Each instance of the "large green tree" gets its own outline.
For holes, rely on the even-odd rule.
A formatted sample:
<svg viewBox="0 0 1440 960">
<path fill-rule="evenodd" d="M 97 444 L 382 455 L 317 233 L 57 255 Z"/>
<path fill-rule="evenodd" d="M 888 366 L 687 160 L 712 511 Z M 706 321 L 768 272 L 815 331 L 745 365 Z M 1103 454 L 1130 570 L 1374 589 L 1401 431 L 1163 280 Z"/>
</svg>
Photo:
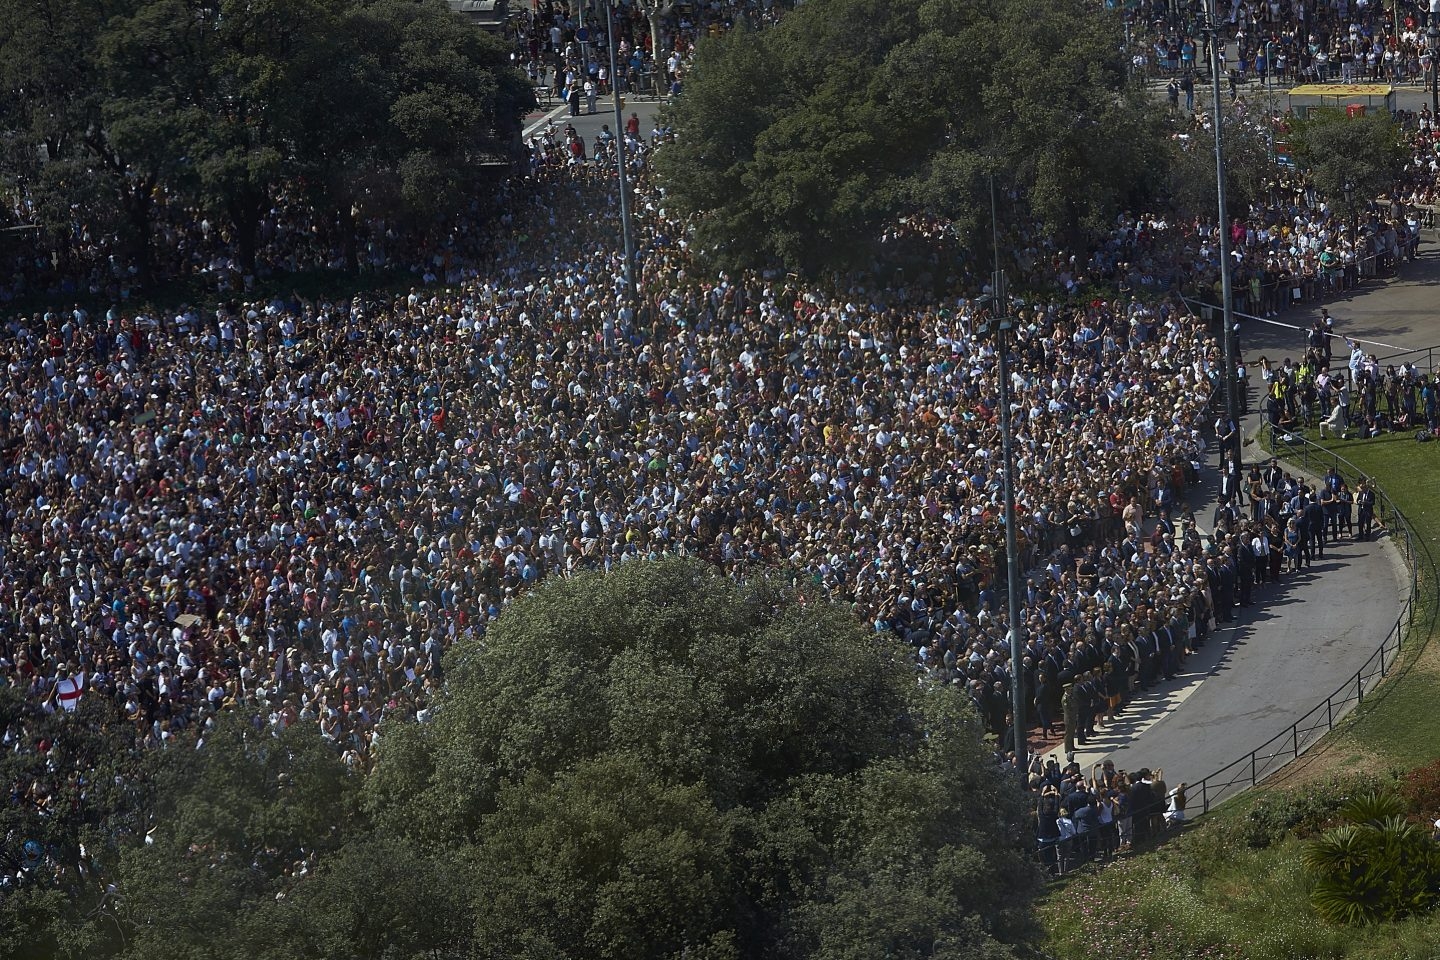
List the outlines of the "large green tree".
<svg viewBox="0 0 1440 960">
<path fill-rule="evenodd" d="M 975 724 L 950 690 L 922 690 L 896 650 L 859 627 L 846 611 L 764 581 L 739 586 L 696 562 L 669 559 L 551 583 L 514 604 L 483 640 L 451 651 L 446 695 L 432 722 L 387 730 L 367 790 L 367 807 L 382 831 L 425 851 L 447 851 L 471 864 L 474 955 L 489 958 L 680 958 L 1001 957 L 1029 934 L 1029 903 L 1036 875 L 1027 855 L 1021 792 L 988 763 Z"/>
<path fill-rule="evenodd" d="M 0 938 L 5 956 L 23 958 L 103 957 L 120 946 L 121 936 L 113 915 L 114 902 L 104 886 L 115 878 L 119 852 L 128 843 L 137 842 L 146 828 L 145 810 L 153 795 L 134 747 L 134 731 L 118 717 L 113 703 L 98 695 L 86 695 L 76 712 L 48 711 L 36 699 L 15 688 L 0 686 L 0 731 L 5 735 L 5 749 L 0 752 L 0 783 L 7 800 L 0 808 Z"/>
<path fill-rule="evenodd" d="M 1370 112 L 1355 118 L 1337 109 L 1311 109 L 1303 120 L 1295 120 L 1290 138 L 1295 161 L 1307 171 L 1320 194 L 1348 215 L 1354 216 L 1376 197 L 1388 195 L 1405 163 L 1407 154 L 1399 127 L 1387 113 Z"/>
<path fill-rule="evenodd" d="M 355 267 L 354 222 L 358 215 L 426 221 L 465 208 L 494 185 L 489 182 L 496 165 L 513 159 L 520 144 L 521 119 L 534 102 L 532 88 L 510 64 L 502 43 L 450 13 L 443 5 L 399 0 L 367 0 L 345 4 L 318 44 L 321 52 L 307 60 L 305 79 L 296 86 L 305 92 L 290 112 L 293 173 L 304 194 L 325 218 L 337 224 L 350 267 Z"/>
<path fill-rule="evenodd" d="M 311 954 L 295 951 L 285 932 L 292 926 L 286 896 L 358 831 L 354 817 L 358 783 L 312 723 L 296 724 L 279 733 L 240 714 L 229 714 L 205 735 L 199 747 L 187 738 L 170 751 L 149 756 L 147 778 L 155 790 L 145 842 L 125 845 L 114 878 L 118 894 L 117 922 L 125 932 L 123 957 L 284 957 Z M 306 913 L 306 927 L 314 927 L 313 915 Z"/>
<path fill-rule="evenodd" d="M 1163 168 L 1166 175 L 1165 201 L 1157 206 L 1188 218 L 1199 217 L 1213 222 L 1217 208 L 1215 185 L 1216 172 L 1213 131 L 1187 129 L 1168 140 Z M 1253 202 L 1265 207 L 1279 169 L 1270 157 L 1271 146 L 1262 131 L 1247 123 L 1232 109 L 1227 109 L 1223 129 L 1229 219 L 1243 216 Z"/>
<path fill-rule="evenodd" d="M 1079 0 L 889 0 L 813 0 L 761 35 L 739 31 L 702 43 L 683 95 L 669 113 L 678 141 L 656 159 L 664 182 L 682 208 L 694 213 L 700 247 L 726 263 L 773 259 L 799 267 L 847 266 L 867 262 L 888 222 L 918 212 L 953 219 L 964 236 L 974 237 L 992 173 L 1026 200 L 1022 213 L 1039 218 L 1050 230 L 1074 236 L 1107 223 L 1114 212 L 1159 184 L 1163 139 L 1158 116 L 1140 91 L 1126 82 L 1117 18 Z"/>
<path fill-rule="evenodd" d="M 738 585 L 700 562 L 672 559 L 551 582 L 516 602 L 484 637 L 450 651 L 447 687 L 429 723 L 388 719 L 379 727 L 377 767 L 362 779 L 309 722 L 280 729 L 261 718 L 232 712 L 176 737 L 167 750 L 136 754 L 129 725 L 116 726 L 111 702 L 87 698 L 78 714 L 48 715 L 14 691 L 0 691 L 0 719 L 25 748 L 0 756 L 0 773 L 33 796 L 53 796 L 49 812 L 12 804 L 0 819 L 7 841 L 35 837 L 44 852 L 44 869 L 18 889 L 0 889 L 0 936 L 18 956 L 227 960 L 477 958 L 484 960 L 869 960 L 874 957 L 986 960 L 1013 957 L 1034 933 L 1030 909 L 1039 876 L 1030 854 L 1023 791 L 993 765 L 970 710 L 951 690 L 922 688 L 904 657 L 841 608 L 765 579 Z"/>
<path fill-rule="evenodd" d="M 441 0 L 112 0 L 100 2 L 0 0 L 0 181 L 20 186 L 37 202 L 39 218 L 63 256 L 76 236 L 118 235 L 144 283 L 150 279 L 153 222 L 162 203 L 182 212 L 204 211 L 228 225 L 237 260 L 248 271 L 256 268 L 257 230 L 271 204 L 309 202 L 352 243 L 356 213 L 429 224 L 438 216 L 465 208 L 518 148 L 521 118 L 533 101 L 528 85 L 508 61 L 500 43 L 451 13 Z"/>
</svg>

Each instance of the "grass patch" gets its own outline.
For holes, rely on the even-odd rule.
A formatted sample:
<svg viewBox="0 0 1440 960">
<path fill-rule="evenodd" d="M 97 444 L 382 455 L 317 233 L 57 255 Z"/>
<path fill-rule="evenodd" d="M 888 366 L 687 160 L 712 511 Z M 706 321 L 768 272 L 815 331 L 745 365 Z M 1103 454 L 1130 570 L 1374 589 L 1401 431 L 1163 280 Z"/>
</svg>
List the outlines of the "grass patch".
<svg viewBox="0 0 1440 960">
<path fill-rule="evenodd" d="M 1395 673 L 1361 704 L 1331 736 L 1308 754 L 1295 773 L 1281 778 L 1283 783 L 1301 775 L 1326 775 L 1338 769 L 1353 769 L 1356 764 L 1370 769 L 1411 767 L 1440 757 L 1440 646 L 1435 641 L 1437 600 L 1434 559 L 1440 544 L 1440 500 L 1436 475 L 1440 467 L 1440 443 L 1417 443 L 1411 434 L 1394 434 L 1369 440 L 1326 440 L 1321 449 L 1343 458 L 1375 481 L 1405 515 L 1412 529 L 1419 592 L 1414 621 Z M 1313 472 L 1324 472 L 1330 462 L 1312 448 L 1307 458 L 1291 456 L 1292 461 Z M 1390 534 L 1400 543 L 1395 524 L 1389 523 Z"/>
<path fill-rule="evenodd" d="M 1073 876 L 1054 888 L 1039 908 L 1048 936 L 1044 950 L 1061 960 L 1111 960 L 1115 957 L 1165 960 L 1433 960 L 1440 941 L 1440 916 L 1365 928 L 1338 928 L 1323 923 L 1309 902 L 1311 883 L 1301 860 L 1306 841 L 1335 822 L 1335 812 L 1345 797 L 1392 778 L 1349 777 L 1287 791 L 1254 791 L 1151 852 L 1110 866 L 1099 872 Z"/>
</svg>

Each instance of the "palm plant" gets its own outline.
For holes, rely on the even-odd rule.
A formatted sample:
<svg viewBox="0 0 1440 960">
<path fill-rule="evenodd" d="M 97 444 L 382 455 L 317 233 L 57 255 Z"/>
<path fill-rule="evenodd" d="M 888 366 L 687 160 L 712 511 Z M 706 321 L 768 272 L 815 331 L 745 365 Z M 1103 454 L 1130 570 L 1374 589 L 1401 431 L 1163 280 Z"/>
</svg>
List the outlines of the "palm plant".
<svg viewBox="0 0 1440 960">
<path fill-rule="evenodd" d="M 1322 917 L 1332 923 L 1352 925 L 1389 921 L 1429 909 L 1435 904 L 1440 876 L 1440 848 L 1427 831 L 1406 820 L 1404 800 L 1392 794 L 1372 793 L 1351 798 L 1339 811 L 1347 823 L 1330 829 L 1308 845 L 1303 860 L 1315 879 L 1310 900 Z"/>
</svg>

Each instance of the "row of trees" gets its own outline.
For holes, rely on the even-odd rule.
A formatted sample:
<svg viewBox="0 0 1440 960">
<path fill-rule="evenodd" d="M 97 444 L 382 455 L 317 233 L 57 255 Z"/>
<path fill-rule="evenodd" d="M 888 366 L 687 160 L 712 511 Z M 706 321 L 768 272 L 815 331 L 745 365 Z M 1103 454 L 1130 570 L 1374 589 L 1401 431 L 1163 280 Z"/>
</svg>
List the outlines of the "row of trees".
<svg viewBox="0 0 1440 960">
<path fill-rule="evenodd" d="M 321 220 L 351 226 L 353 216 L 426 217 L 456 209 L 480 180 L 483 160 L 512 157 L 531 94 L 500 43 L 450 13 L 440 0 L 0 0 L 0 179 L 33 199 L 40 224 L 61 238 L 79 230 L 122 236 L 142 276 L 149 272 L 151 232 L 158 202 L 202 212 L 229 224 L 241 265 L 253 269 L 260 218 L 280 194 L 313 208 Z"/>
<path fill-rule="evenodd" d="M 39 878 L 0 893 L 0 938 L 11 957 L 473 957 L 500 960 L 758 960 L 1013 957 L 1035 933 L 1030 906 L 1038 885 L 1022 790 L 991 763 L 964 701 L 945 690 L 922 690 L 894 648 L 860 627 L 846 611 L 768 580 L 739 586 L 697 562 L 675 559 L 549 583 L 515 603 L 481 642 L 458 645 L 447 658 L 447 689 L 431 723 L 385 722 L 375 769 L 365 778 L 350 773 L 309 722 L 276 733 L 237 716 L 224 717 L 197 751 L 187 736 L 133 770 L 103 751 L 102 704 L 27 728 L 26 751 L 0 754 L 0 772 L 11 782 L 60 782 L 49 815 L 12 803 L 3 842 L 14 852 L 31 836 L 48 851 Z M 0 700 L 7 723 L 24 704 Z"/>
<path fill-rule="evenodd" d="M 884 230 L 902 217 L 919 216 L 947 222 L 962 248 L 988 247 L 990 177 L 1021 203 L 1003 212 L 1012 222 L 1034 224 L 1066 249 L 1112 227 L 1117 214 L 1149 210 L 1187 218 L 1214 218 L 1214 164 L 1207 132 L 1164 110 L 1155 94 L 1127 80 L 1120 14 L 1081 0 L 829 0 L 803 5 L 772 31 L 737 31 L 702 43 L 682 97 L 668 114 L 679 140 L 657 157 L 657 166 L 678 208 L 693 214 L 698 247 L 724 266 L 782 263 L 788 268 L 848 268 L 872 264 Z M 1404 162 L 1397 129 L 1387 115 L 1353 119 L 1319 110 L 1294 138 L 1295 157 L 1313 169 L 1315 186 L 1337 205 L 1348 192 L 1356 206 L 1390 189 Z M 1233 114 L 1227 125 L 1231 216 L 1244 216 L 1251 201 L 1266 201 L 1265 183 L 1275 178 L 1262 128 Z"/>
<path fill-rule="evenodd" d="M 671 117 L 679 142 L 657 160 L 666 184 L 683 208 L 700 213 L 699 243 L 725 261 L 765 258 L 811 267 L 846 266 L 869 257 L 885 223 L 915 212 L 952 220 L 963 235 L 974 236 L 988 215 L 988 179 L 993 173 L 1028 195 L 1030 208 L 1054 233 L 1073 235 L 1107 223 L 1117 210 L 1154 190 L 1164 177 L 1162 124 L 1144 92 L 1127 83 L 1120 50 L 1120 20 L 1082 0 L 836 0 L 802 6 L 771 32 L 736 32 L 705 43 Z"/>
</svg>

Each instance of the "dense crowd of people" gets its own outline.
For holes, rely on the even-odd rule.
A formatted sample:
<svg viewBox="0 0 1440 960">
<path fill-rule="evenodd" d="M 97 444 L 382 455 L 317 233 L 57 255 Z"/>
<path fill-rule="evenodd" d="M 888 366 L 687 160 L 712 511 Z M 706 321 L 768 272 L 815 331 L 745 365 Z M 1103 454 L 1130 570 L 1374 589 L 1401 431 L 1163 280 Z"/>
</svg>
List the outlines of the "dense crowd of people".
<svg viewBox="0 0 1440 960">
<path fill-rule="evenodd" d="M 313 722 L 358 768 L 394 718 L 428 718 L 450 644 L 482 635 L 511 600 L 544 579 L 671 553 L 702 557 L 735 576 L 777 569 L 852 607 L 859 619 L 911 649 L 920 682 L 964 688 L 1005 759 L 1015 745 L 1010 691 L 1019 683 L 1041 736 L 1060 735 L 1071 754 L 1140 692 L 1171 677 L 1220 624 L 1340 536 L 1373 525 L 1373 492 L 1327 481 L 1313 489 L 1274 465 L 1241 484 L 1239 464 L 1221 464 L 1229 496 L 1203 537 L 1185 495 L 1201 479 L 1220 350 L 1210 330 L 1172 291 L 1206 289 L 1218 274 L 1218 225 L 1129 215 L 1090 252 L 1065 253 L 1033 232 L 1014 249 L 1015 273 L 1043 296 L 1020 309 L 1008 347 L 1016 440 L 1024 675 L 1010 675 L 998 421 L 997 341 L 980 333 L 983 288 L 941 297 L 898 279 L 822 289 L 779 272 L 705 273 L 687 250 L 686 229 L 648 179 L 650 153 L 667 135 L 634 122 L 587 145 L 552 129 L 530 140 L 530 177 L 512 190 L 498 231 L 461 218 L 448 237 L 419 244 L 374 223 L 364 262 L 409 269 L 417 283 L 406 294 L 324 302 L 291 295 L 258 300 L 232 262 L 225 232 L 176 210 L 166 242 L 175 272 L 211 271 L 222 305 L 157 312 L 126 301 L 128 276 L 97 237 L 81 261 L 39 260 L 15 273 L 10 295 L 45 289 L 110 296 L 117 306 L 99 312 L 76 306 L 9 315 L 0 333 L 0 633 L 0 677 L 51 712 L 72 709 L 86 698 L 113 699 L 141 746 L 158 747 L 227 707 L 253 708 L 274 727 Z M 1417 126 L 1415 163 L 1391 204 L 1346 220 L 1297 175 L 1229 228 L 1237 256 L 1237 307 L 1268 314 L 1357 278 L 1359 259 L 1413 253 L 1412 207 L 1435 195 L 1434 129 Z M 1057 866 L 1120 847 L 1184 816 L 1185 792 L 1151 773 L 1037 764 L 1025 773 L 1041 802 L 1036 831 Z M 637 184 L 639 303 L 628 302 L 615 237 L 611 152 L 623 138 Z M 1434 388 L 1419 376 L 1354 370 L 1360 410 L 1434 421 Z M 293 270 L 343 255 L 297 212 L 279 203 L 261 229 L 267 259 Z M 1264 372 L 1264 390 L 1295 418 L 1350 393 L 1314 356 L 1299 375 L 1288 361 Z M 534 39 L 579 80 L 572 24 Z M 626 51 L 646 49 L 649 35 L 630 17 Z M 944 225 L 916 219 L 895 232 L 926 237 Z M 15 749 L 29 748 L 23 719 L 2 734 Z"/>
<path fill-rule="evenodd" d="M 1004 616 L 995 600 L 1000 567 L 994 344 L 976 336 L 974 301 L 929 302 L 908 288 L 821 292 L 777 276 L 697 276 L 676 224 L 645 194 L 640 309 L 624 305 L 607 222 L 592 215 L 614 196 L 609 172 L 593 164 L 538 164 L 529 191 L 515 198 L 513 231 L 472 264 L 451 263 L 458 284 L 342 303 L 234 300 L 214 311 L 90 313 L 80 308 L 10 318 L 5 327 L 3 609 L 10 644 L 0 661 L 8 681 L 59 710 L 86 696 L 114 697 L 142 741 L 160 744 L 210 710 L 238 702 L 265 709 L 275 724 L 313 721 L 361 762 L 386 716 L 424 713 L 440 677 L 441 654 L 458 637 L 480 634 L 511 598 L 544 577 L 669 552 L 698 554 L 737 574 L 756 566 L 785 566 L 915 648 L 928 677 L 975 680 L 1003 640 Z M 1141 536 L 1125 505 L 1171 503 L 1193 478 L 1203 444 L 1197 427 L 1218 366 L 1217 348 L 1198 321 L 1171 303 L 1063 303 L 1028 307 L 1013 345 L 1024 563 L 1065 569 L 1087 545 Z M 1029 613 L 1059 643 L 1073 634 L 1038 592 Z M 1149 552 L 1125 547 L 1115 584 L 1145 579 Z M 636 138 L 635 173 L 644 175 L 646 143 Z"/>
<path fill-rule="evenodd" d="M 1234 310 L 1267 318 L 1276 317 L 1296 306 L 1311 306 L 1346 293 L 1366 280 L 1394 275 L 1400 264 L 1417 257 L 1421 229 L 1434 223 L 1434 208 L 1440 197 L 1440 157 L 1436 127 L 1427 107 L 1422 113 L 1399 117 L 1410 147 L 1409 162 L 1387 196 L 1358 203 L 1354 216 L 1318 191 L 1306 172 L 1277 166 L 1269 185 L 1227 229 L 1231 249 Z M 1210 303 L 1221 303 L 1220 236 L 1213 220 L 1178 221 L 1157 211 L 1128 218 L 1107 244 L 1096 247 L 1087 263 L 1073 259 L 1061 277 L 1069 285 L 1108 284 L 1123 294 L 1179 289 Z M 1209 150 L 1212 116 L 1202 112 L 1193 114 L 1176 133 L 1187 149 Z M 1226 124 L 1245 124 L 1263 138 L 1267 120 L 1231 107 Z M 1054 262 L 1037 245 L 1023 251 L 1022 266 L 1031 265 L 1037 277 Z"/>
<path fill-rule="evenodd" d="M 1427 35 L 1428 6 L 1417 3 L 1382 4 L 1362 2 L 1307 3 L 1300 0 L 1217 3 L 1220 41 L 1226 45 L 1226 70 L 1242 81 L 1310 83 L 1341 82 L 1430 83 L 1433 61 Z M 1165 0 L 1145 0 L 1127 7 L 1135 66 L 1149 76 L 1180 76 L 1208 71 L 1210 36 L 1201 6 Z"/>
<path fill-rule="evenodd" d="M 1056 706 L 1063 710 L 1068 763 L 1034 757 L 1028 770 L 1029 786 L 1041 792 L 1035 828 L 1045 862 L 1055 871 L 1126 850 L 1133 838 L 1143 840 L 1184 819 L 1186 783 L 1167 791 L 1160 772 L 1118 770 L 1110 759 L 1097 765 L 1088 779 L 1073 759 L 1074 745 L 1114 718 L 1133 694 L 1177 673 L 1188 656 L 1219 626 L 1233 620 L 1237 610 L 1262 602 L 1267 592 L 1324 558 L 1327 547 L 1347 538 L 1369 539 L 1378 531 L 1375 490 L 1364 480 L 1354 490 L 1334 467 L 1316 482 L 1294 476 L 1274 458 L 1266 464 L 1252 463 L 1247 472 L 1232 467 L 1225 470 L 1211 532 L 1202 540 L 1193 516 L 1185 516 L 1177 537 L 1163 515 L 1156 526 L 1166 534 L 1154 540 L 1161 566 L 1181 588 L 1162 588 L 1135 607 L 1110 601 L 1101 578 L 1100 604 L 1085 604 L 1086 637 L 1065 661 L 1049 643 L 1036 664 L 1036 700 L 1042 722 L 1048 727 Z"/>
<path fill-rule="evenodd" d="M 611 76 L 610 48 L 605 13 L 598 5 L 541 4 L 512 22 L 521 68 L 542 93 L 570 105 L 572 114 L 596 112 L 596 98 L 617 89 L 623 94 L 673 95 L 680 91 L 698 40 L 742 26 L 757 30 L 776 23 L 794 4 L 769 0 L 686 5 L 672 16 L 649 12 L 637 3 L 615 7 L 610 18 L 615 34 L 615 76 Z"/>
</svg>

